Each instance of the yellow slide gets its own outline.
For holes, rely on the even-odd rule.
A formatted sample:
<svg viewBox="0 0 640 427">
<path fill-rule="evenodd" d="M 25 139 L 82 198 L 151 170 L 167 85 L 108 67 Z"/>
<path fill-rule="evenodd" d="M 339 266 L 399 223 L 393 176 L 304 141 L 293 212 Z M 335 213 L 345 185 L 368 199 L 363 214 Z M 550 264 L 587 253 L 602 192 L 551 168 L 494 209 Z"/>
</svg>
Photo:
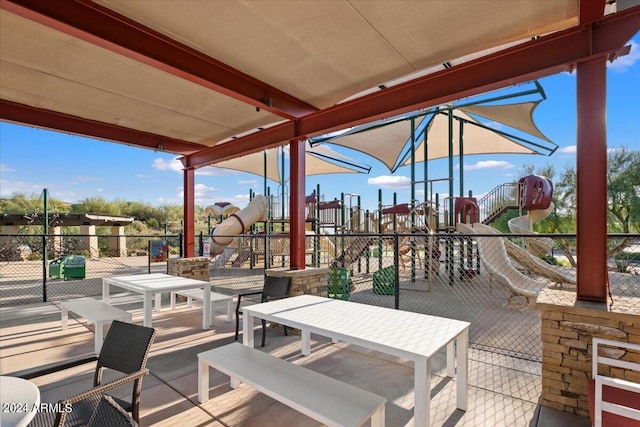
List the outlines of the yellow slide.
<svg viewBox="0 0 640 427">
<path fill-rule="evenodd" d="M 525 215 L 514 218 L 508 221 L 508 225 L 511 232 L 515 234 L 537 234 L 532 229 L 532 225 L 543 220 L 553 211 L 554 207 L 553 203 L 550 203 L 549 207 L 545 209 L 531 210 Z M 553 246 L 553 240 L 550 238 L 544 238 L 527 238 L 526 242 L 529 252 L 536 256 L 541 257 L 549 253 Z"/>
</svg>

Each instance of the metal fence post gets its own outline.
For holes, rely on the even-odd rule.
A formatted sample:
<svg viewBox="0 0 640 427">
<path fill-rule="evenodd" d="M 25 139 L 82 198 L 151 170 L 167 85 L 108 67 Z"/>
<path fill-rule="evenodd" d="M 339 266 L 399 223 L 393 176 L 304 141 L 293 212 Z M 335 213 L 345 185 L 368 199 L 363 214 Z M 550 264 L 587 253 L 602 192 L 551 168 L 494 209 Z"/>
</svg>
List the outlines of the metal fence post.
<svg viewBox="0 0 640 427">
<path fill-rule="evenodd" d="M 394 305 L 395 309 L 399 309 L 400 302 L 399 293 L 400 292 L 399 281 L 399 236 L 397 232 L 394 232 Z"/>
<path fill-rule="evenodd" d="M 42 268 L 43 276 L 42 280 L 43 284 L 43 302 L 47 302 L 47 257 L 43 255 L 43 261 Z M 47 246 L 47 236 L 43 234 L 42 237 L 42 246 L 43 254 L 46 254 Z"/>
</svg>

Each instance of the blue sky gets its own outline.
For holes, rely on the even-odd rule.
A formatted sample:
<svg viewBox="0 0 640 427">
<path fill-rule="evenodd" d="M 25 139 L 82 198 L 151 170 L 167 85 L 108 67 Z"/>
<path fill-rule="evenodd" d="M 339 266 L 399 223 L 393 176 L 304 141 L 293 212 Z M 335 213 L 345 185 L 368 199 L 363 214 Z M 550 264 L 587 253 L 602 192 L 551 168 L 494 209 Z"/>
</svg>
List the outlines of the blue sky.
<svg viewBox="0 0 640 427">
<path fill-rule="evenodd" d="M 174 155 L 135 148 L 124 145 L 0 122 L 0 197 L 10 197 L 13 193 L 40 194 L 45 187 L 54 198 L 73 203 L 96 195 L 108 200 L 120 199 L 145 202 L 154 205 L 182 205 L 182 166 Z M 554 165 L 558 176 L 566 165 L 575 164 L 576 128 L 576 74 L 563 73 L 539 80 L 548 97 L 536 110 L 534 118 L 539 129 L 560 147 L 552 156 L 507 155 L 478 155 L 465 157 L 465 191 L 472 190 L 474 195 L 481 196 L 497 186 L 517 179 L 523 164 Z M 631 54 L 610 64 L 608 69 L 607 108 L 608 148 L 640 149 L 640 35 L 631 41 Z M 374 210 L 377 206 L 378 189 L 382 188 L 384 205 L 391 205 L 396 191 L 398 203 L 410 203 L 409 167 L 401 168 L 392 175 L 383 164 L 372 158 L 333 145 L 334 150 L 372 168 L 369 174 L 343 174 L 307 177 L 307 195 L 319 185 L 325 201 L 340 197 L 341 192 L 361 195 L 363 208 Z M 250 190 L 263 193 L 263 180 L 260 176 L 216 168 L 206 167 L 196 172 L 196 204 L 206 206 L 218 202 L 230 202 L 243 208 L 248 202 Z M 445 177 L 448 173 L 447 159 L 429 162 L 429 178 Z M 449 187 L 443 183 L 434 186 L 434 192 L 446 195 Z M 276 183 L 269 181 L 272 194 L 281 191 Z M 417 179 L 423 179 L 419 171 Z M 454 188 L 458 191 L 457 181 Z"/>
</svg>

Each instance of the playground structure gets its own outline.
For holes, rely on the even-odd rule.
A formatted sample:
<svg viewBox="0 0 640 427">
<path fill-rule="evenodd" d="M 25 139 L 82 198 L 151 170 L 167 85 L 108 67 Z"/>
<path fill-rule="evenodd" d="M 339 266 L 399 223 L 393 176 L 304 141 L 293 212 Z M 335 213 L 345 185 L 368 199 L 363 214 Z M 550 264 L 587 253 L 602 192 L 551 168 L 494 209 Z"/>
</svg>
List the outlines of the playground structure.
<svg viewBox="0 0 640 427">
<path fill-rule="evenodd" d="M 575 284 L 575 279 L 567 272 L 552 266 L 539 258 L 548 254 L 553 244 L 550 238 L 536 237 L 530 226 L 546 217 L 553 208 L 551 200 L 553 189 L 552 182 L 543 176 L 530 175 L 511 185 L 510 195 L 493 207 L 502 213 L 509 209 L 518 209 L 519 215 L 510 221 L 514 234 L 527 234 L 533 237 L 520 238 L 518 245 L 487 224 L 499 217 L 492 211 L 483 211 L 480 207 L 484 201 L 471 196 L 454 198 L 454 231 L 447 224 L 448 211 L 439 212 L 441 206 L 430 201 L 418 204 L 398 203 L 395 193 L 392 205 L 383 205 L 380 189 L 378 209 L 374 211 L 362 210 L 359 195 L 342 194 L 340 199 L 324 200 L 319 188 L 306 198 L 307 226 L 306 252 L 309 265 L 330 267 L 350 271 L 349 281 L 360 274 L 383 274 L 375 272 L 397 264 L 391 255 L 398 251 L 397 267 L 410 272 L 412 280 L 421 276 L 429 281 L 428 290 L 434 280 L 443 280 L 452 286 L 455 280 L 473 280 L 483 266 L 491 279 L 509 289 L 512 297 L 524 297 L 528 303 L 544 285 L 529 275 L 537 275 L 556 285 Z M 217 255 L 216 265 L 220 267 L 231 261 L 231 267 L 240 267 L 247 261 L 252 268 L 262 258 L 269 259 L 265 267 L 285 265 L 289 249 L 288 220 L 269 213 L 278 212 L 281 201 L 272 196 L 253 195 L 251 203 L 245 208 L 231 215 L 217 226 L 212 235 L 211 255 Z M 383 276 L 393 281 L 396 272 L 389 270 Z M 459 237 L 455 231 L 470 235 L 481 234 L 477 237 Z"/>
</svg>

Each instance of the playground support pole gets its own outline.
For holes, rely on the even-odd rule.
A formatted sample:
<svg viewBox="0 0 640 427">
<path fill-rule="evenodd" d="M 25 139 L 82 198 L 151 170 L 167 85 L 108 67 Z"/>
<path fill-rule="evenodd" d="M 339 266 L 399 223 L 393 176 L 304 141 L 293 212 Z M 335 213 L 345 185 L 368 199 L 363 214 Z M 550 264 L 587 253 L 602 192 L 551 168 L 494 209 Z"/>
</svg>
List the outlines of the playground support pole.
<svg viewBox="0 0 640 427">
<path fill-rule="evenodd" d="M 195 253 L 195 180 L 195 168 L 185 168 L 183 174 L 183 185 L 184 193 L 183 206 L 184 216 L 183 220 L 184 234 L 184 249 L 183 253 L 185 257 L 194 257 Z"/>
<path fill-rule="evenodd" d="M 411 226 L 410 234 L 415 232 L 416 218 L 415 207 L 416 209 L 415 185 L 415 146 L 416 142 L 415 133 L 415 119 L 413 116 L 410 121 L 411 125 L 411 219 L 410 217 Z M 411 238 L 410 245 L 410 250 L 411 260 L 410 264 L 411 276 L 411 283 L 415 282 L 416 277 L 415 276 L 416 271 L 415 258 L 416 252 L 415 243 L 415 239 Z"/>
<path fill-rule="evenodd" d="M 305 270 L 305 177 L 305 149 L 306 139 L 292 140 L 290 146 L 290 154 L 291 162 L 290 166 L 291 186 L 290 209 L 290 268 L 293 270 Z"/>
<path fill-rule="evenodd" d="M 464 194 L 464 177 L 463 179 L 464 171 L 463 173 L 464 165 L 463 159 L 464 153 L 464 123 L 461 119 L 459 122 L 459 194 L 462 198 Z"/>
<path fill-rule="evenodd" d="M 606 57 L 602 57 L 586 63 L 579 63 L 577 67 L 577 153 L 576 161 L 577 189 L 577 299 L 603 302 L 607 301 L 608 276 L 607 269 L 607 143 L 606 120 Z"/>
<path fill-rule="evenodd" d="M 449 183 L 449 199 L 448 225 L 449 227 L 453 226 L 454 222 L 453 217 L 454 211 L 453 198 L 454 190 L 453 175 L 454 173 L 453 156 L 454 151 L 453 146 L 453 112 L 452 108 L 448 108 L 448 135 L 449 139 L 448 144 L 448 150 L 449 176 L 451 179 Z"/>
</svg>

